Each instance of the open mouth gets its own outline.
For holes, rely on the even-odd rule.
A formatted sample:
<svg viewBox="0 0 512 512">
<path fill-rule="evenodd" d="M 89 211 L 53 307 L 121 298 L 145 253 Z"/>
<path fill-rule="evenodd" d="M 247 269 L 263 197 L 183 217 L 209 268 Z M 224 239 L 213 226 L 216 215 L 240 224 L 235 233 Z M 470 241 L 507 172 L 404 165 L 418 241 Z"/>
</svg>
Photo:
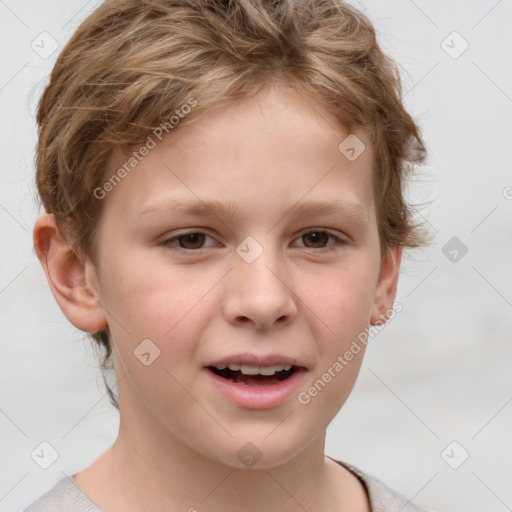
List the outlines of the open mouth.
<svg viewBox="0 0 512 512">
<path fill-rule="evenodd" d="M 297 367 L 289 365 L 276 366 L 272 367 L 245 367 L 243 368 L 238 365 L 232 365 L 221 367 L 225 365 L 220 365 L 216 367 L 210 365 L 208 369 L 220 377 L 230 380 L 238 384 L 253 386 L 275 385 L 287 379 L 296 372 Z"/>
</svg>

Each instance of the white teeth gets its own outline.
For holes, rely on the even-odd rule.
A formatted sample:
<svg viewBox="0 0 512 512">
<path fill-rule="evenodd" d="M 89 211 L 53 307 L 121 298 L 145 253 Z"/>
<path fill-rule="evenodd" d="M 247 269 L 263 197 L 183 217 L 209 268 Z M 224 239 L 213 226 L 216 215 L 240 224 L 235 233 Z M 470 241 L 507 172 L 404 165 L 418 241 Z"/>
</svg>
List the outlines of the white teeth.
<svg viewBox="0 0 512 512">
<path fill-rule="evenodd" d="M 242 374 L 247 375 L 257 375 L 259 372 L 259 367 L 245 364 L 242 364 L 240 370 Z"/>
<path fill-rule="evenodd" d="M 265 376 L 269 376 L 273 375 L 278 371 L 276 366 L 271 366 L 273 367 L 259 367 L 258 372 L 260 374 Z"/>
<path fill-rule="evenodd" d="M 228 368 L 233 371 L 239 371 L 245 375 L 256 375 L 271 376 L 278 372 L 285 370 L 286 372 L 292 368 L 292 365 L 278 365 L 261 367 L 252 365 L 244 364 L 240 365 L 236 364 L 230 364 L 226 366 L 225 364 L 220 364 L 215 367 L 218 370 L 222 370 Z"/>
</svg>

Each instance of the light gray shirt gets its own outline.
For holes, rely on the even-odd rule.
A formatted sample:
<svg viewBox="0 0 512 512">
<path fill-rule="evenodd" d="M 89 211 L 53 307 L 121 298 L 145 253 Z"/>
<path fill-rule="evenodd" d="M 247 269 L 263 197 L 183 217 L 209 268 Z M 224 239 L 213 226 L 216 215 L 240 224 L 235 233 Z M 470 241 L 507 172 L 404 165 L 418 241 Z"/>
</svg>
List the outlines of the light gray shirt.
<svg viewBox="0 0 512 512">
<path fill-rule="evenodd" d="M 100 508 L 82 491 L 73 478 L 63 478 L 57 482 L 54 488 L 49 491 L 24 510 L 24 512 L 103 512 Z M 418 507 L 404 497 L 388 488 L 385 484 L 373 477 L 348 464 L 332 459 L 356 475 L 363 484 L 368 494 L 372 512 L 425 512 L 425 510 Z"/>
</svg>

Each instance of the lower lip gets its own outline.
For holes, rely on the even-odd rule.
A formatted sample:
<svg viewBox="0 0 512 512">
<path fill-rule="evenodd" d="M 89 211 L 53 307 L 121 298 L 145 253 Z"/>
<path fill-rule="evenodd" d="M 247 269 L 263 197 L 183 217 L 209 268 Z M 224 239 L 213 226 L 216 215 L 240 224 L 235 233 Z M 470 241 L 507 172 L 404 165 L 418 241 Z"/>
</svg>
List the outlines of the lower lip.
<svg viewBox="0 0 512 512">
<path fill-rule="evenodd" d="M 306 372 L 304 368 L 296 369 L 292 375 L 277 384 L 256 386 L 258 385 L 248 385 L 236 383 L 231 380 L 221 377 L 205 367 L 204 370 L 211 380 L 213 384 L 222 394 L 235 403 L 240 406 L 252 409 L 267 409 L 277 407 L 287 400 L 296 391 Z"/>
</svg>

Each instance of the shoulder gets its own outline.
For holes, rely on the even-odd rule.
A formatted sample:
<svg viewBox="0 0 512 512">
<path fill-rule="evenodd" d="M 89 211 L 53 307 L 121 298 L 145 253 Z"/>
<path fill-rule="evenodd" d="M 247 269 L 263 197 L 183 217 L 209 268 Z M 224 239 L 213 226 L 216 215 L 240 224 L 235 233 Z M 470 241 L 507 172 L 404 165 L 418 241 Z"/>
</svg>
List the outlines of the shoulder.
<svg viewBox="0 0 512 512">
<path fill-rule="evenodd" d="M 67 477 L 58 481 L 56 485 L 46 493 L 40 497 L 22 512 L 101 512 L 101 509 L 97 507 L 93 501 L 84 493 L 72 478 Z"/>
<path fill-rule="evenodd" d="M 419 507 L 403 496 L 387 487 L 383 482 L 367 474 L 355 467 L 347 463 L 332 459 L 335 462 L 341 465 L 354 474 L 361 480 L 365 487 L 369 497 L 371 508 L 371 512 L 427 512 Z"/>
</svg>

